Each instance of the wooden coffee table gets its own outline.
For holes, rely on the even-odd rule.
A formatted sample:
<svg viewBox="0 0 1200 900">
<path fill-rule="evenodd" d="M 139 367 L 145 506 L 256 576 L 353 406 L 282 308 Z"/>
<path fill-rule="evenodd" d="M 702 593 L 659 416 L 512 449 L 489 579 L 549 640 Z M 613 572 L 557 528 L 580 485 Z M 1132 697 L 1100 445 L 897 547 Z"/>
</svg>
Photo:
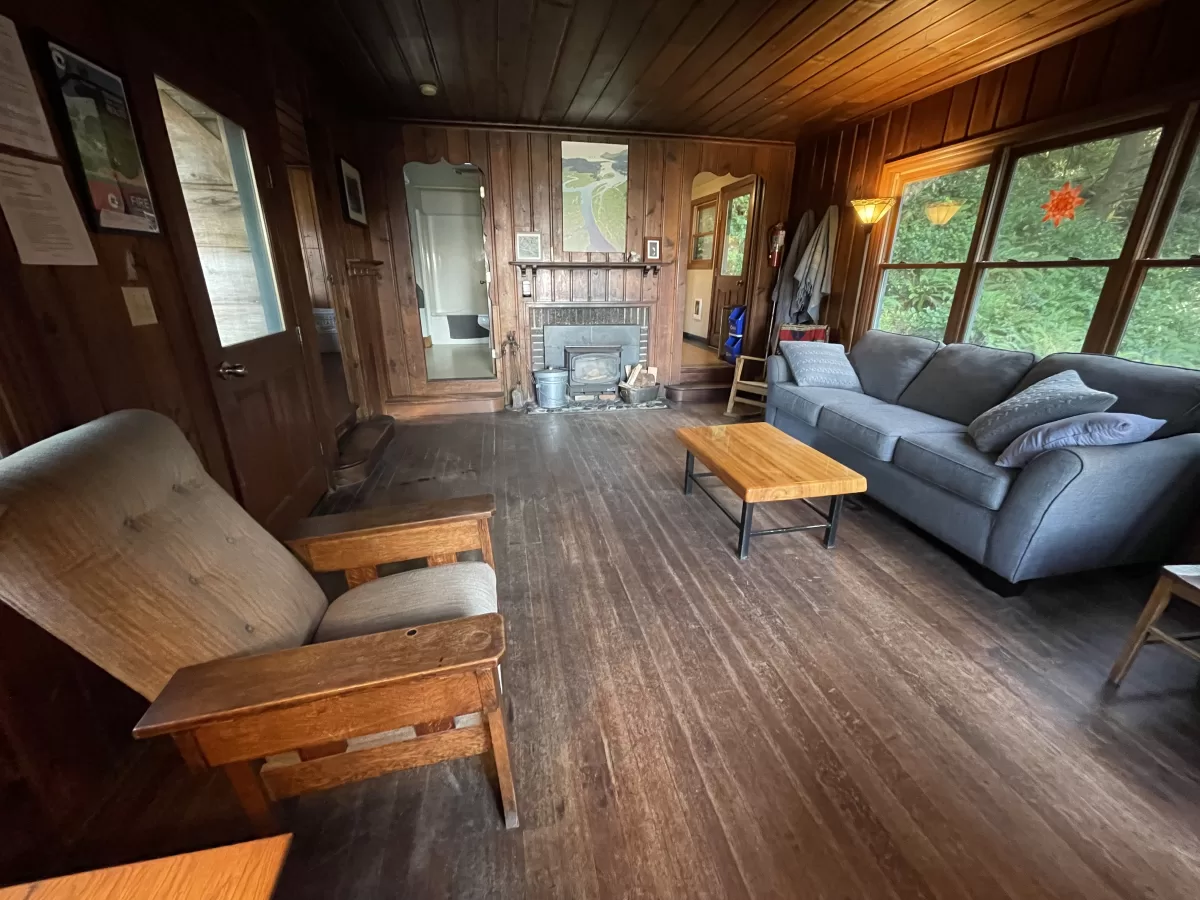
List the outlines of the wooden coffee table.
<svg viewBox="0 0 1200 900">
<path fill-rule="evenodd" d="M 751 537 L 816 529 L 825 529 L 824 546 L 834 548 L 844 495 L 866 491 L 866 478 L 765 422 L 679 428 L 675 434 L 687 449 L 683 492 L 690 495 L 693 483 L 701 488 L 739 528 L 738 556 L 747 559 Z M 753 510 L 757 503 L 799 499 L 822 516 L 823 523 L 752 531 Z M 703 478 L 718 478 L 743 501 L 740 520 L 727 511 L 702 482 Z M 828 513 L 816 506 L 808 498 L 831 497 Z M 710 471 L 696 475 L 693 467 L 698 458 Z"/>
</svg>

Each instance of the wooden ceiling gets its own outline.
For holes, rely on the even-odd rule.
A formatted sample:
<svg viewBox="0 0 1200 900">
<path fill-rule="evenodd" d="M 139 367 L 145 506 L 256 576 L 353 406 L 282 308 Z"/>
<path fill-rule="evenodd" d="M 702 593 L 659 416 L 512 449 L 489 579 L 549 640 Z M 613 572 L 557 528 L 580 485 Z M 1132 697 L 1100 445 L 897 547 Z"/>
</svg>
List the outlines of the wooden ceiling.
<svg viewBox="0 0 1200 900">
<path fill-rule="evenodd" d="M 309 0 L 301 16 L 291 0 L 265 0 L 271 17 L 311 54 L 322 75 L 349 92 L 346 104 L 368 114 L 407 118 L 530 124 L 602 131 L 623 130 L 787 139 L 866 116 L 918 98 L 1153 4 L 1158 0 Z M 439 86 L 436 97 L 422 97 L 417 86 L 425 81 Z"/>
</svg>

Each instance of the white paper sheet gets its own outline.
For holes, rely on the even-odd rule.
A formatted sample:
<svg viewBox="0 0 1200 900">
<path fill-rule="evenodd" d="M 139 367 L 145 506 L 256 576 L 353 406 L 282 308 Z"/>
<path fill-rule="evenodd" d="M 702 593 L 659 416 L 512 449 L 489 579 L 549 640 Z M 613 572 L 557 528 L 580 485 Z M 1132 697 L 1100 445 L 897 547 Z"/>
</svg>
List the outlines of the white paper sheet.
<svg viewBox="0 0 1200 900">
<path fill-rule="evenodd" d="M 41 101 L 13 21 L 0 15 L 0 143 L 52 158 L 58 156 Z"/>
<path fill-rule="evenodd" d="M 28 265 L 96 265 L 97 261 L 88 230 L 81 216 L 61 166 L 0 154 L 0 207 L 11 231 L 21 262 Z"/>
</svg>

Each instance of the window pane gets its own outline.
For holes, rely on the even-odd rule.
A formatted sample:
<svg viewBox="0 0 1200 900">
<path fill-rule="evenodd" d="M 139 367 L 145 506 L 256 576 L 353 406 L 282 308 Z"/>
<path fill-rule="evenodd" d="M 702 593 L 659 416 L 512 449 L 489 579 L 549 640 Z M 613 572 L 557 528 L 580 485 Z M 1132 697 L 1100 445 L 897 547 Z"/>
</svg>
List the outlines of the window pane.
<svg viewBox="0 0 1200 900">
<path fill-rule="evenodd" d="M 989 167 L 985 165 L 907 184 L 903 190 L 889 262 L 961 262 L 966 259 Z"/>
<path fill-rule="evenodd" d="M 1119 256 L 1161 129 L 1151 129 L 1027 155 L 1016 162 L 992 256 L 996 260 L 1112 259 Z"/>
<path fill-rule="evenodd" d="M 697 208 L 696 215 L 696 222 L 694 228 L 694 232 L 698 234 L 712 234 L 715 230 L 715 223 L 717 204 L 714 202 Z"/>
<path fill-rule="evenodd" d="M 713 234 L 697 236 L 695 239 L 692 258 L 695 260 L 708 260 L 712 258 L 713 252 Z"/>
<path fill-rule="evenodd" d="M 967 337 L 968 342 L 999 348 L 1031 351 L 1040 356 L 1056 352 L 1080 351 L 1108 271 L 1106 267 L 1031 269 L 989 269 L 984 277 Z"/>
<path fill-rule="evenodd" d="M 265 225 L 259 203 L 246 136 L 243 129 L 185 93 L 160 80 L 156 82 L 168 134 L 222 347 L 281 332 L 284 326 Z"/>
<path fill-rule="evenodd" d="M 889 269 L 883 271 L 883 283 L 876 327 L 888 331 L 921 336 L 936 340 L 943 340 L 954 292 L 960 273 L 958 269 Z"/>
<path fill-rule="evenodd" d="M 1147 273 L 1117 354 L 1135 360 L 1200 369 L 1200 293 L 1200 268 L 1176 268 L 1172 269 L 1150 269 Z"/>
<path fill-rule="evenodd" d="M 744 269 L 744 257 L 750 198 L 748 193 L 729 199 L 725 225 L 725 235 L 721 271 L 721 275 L 741 275 Z"/>
<path fill-rule="evenodd" d="M 1166 233 L 1159 256 L 1163 258 L 1189 258 L 1200 254 L 1200 150 L 1193 158 L 1177 204 Z"/>
</svg>

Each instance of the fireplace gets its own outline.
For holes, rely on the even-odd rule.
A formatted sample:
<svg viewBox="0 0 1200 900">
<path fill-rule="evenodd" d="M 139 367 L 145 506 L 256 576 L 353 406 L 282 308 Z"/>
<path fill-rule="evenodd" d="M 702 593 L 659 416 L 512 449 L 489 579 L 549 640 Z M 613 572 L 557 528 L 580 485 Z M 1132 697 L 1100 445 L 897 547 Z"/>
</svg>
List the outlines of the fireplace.
<svg viewBox="0 0 1200 900">
<path fill-rule="evenodd" d="M 564 346 L 565 361 L 568 372 L 568 391 L 573 394 L 584 393 L 602 393 L 615 391 L 621 378 L 621 345 L 589 345 Z"/>
<path fill-rule="evenodd" d="M 543 325 L 541 347 L 535 346 L 535 364 L 540 361 L 544 366 L 566 368 L 568 373 L 568 394 L 575 396 L 596 394 L 615 393 L 626 366 L 632 366 L 644 360 L 643 328 L 637 324 L 553 324 Z"/>
</svg>

